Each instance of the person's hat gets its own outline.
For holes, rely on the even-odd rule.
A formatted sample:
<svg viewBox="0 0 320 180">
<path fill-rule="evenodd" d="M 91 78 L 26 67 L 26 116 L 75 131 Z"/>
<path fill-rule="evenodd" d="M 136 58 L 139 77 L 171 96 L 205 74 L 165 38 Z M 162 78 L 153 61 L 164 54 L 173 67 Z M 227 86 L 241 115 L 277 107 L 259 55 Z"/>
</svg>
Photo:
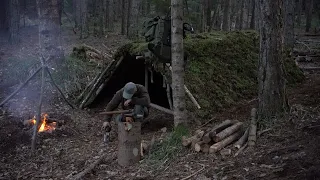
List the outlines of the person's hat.
<svg viewBox="0 0 320 180">
<path fill-rule="evenodd" d="M 137 89 L 135 84 L 131 82 L 127 83 L 124 87 L 123 96 L 123 98 L 127 99 L 131 99 L 134 94 L 135 93 Z"/>
</svg>

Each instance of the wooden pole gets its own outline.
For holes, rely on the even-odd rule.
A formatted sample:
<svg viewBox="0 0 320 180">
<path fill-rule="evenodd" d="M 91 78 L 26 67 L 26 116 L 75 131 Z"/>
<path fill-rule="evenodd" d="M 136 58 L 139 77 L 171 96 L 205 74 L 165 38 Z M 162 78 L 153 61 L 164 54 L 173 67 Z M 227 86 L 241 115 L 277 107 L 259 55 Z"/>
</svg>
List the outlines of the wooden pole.
<svg viewBox="0 0 320 180">
<path fill-rule="evenodd" d="M 186 85 L 184 85 L 184 89 L 186 93 L 195 106 L 199 109 L 201 109 L 201 107 L 197 101 L 189 90 Z M 171 72 L 172 72 L 172 67 L 170 66 L 168 67 Z"/>
<path fill-rule="evenodd" d="M 173 111 L 168 109 L 155 104 L 151 103 L 150 104 L 151 107 L 156 109 L 160 111 L 162 111 L 169 114 L 173 115 Z"/>
<path fill-rule="evenodd" d="M 43 67 L 39 67 L 30 77 L 29 75 L 29 78 L 16 89 L 13 93 L 0 103 L 0 106 L 2 106 L 16 94 L 32 79 L 42 68 Z"/>
<path fill-rule="evenodd" d="M 63 98 L 71 108 L 75 109 L 75 108 L 67 99 L 61 90 L 55 82 L 47 66 L 46 68 L 45 68 L 48 74 L 51 81 L 51 82 L 54 86 L 60 93 Z"/>
<path fill-rule="evenodd" d="M 132 127 L 128 132 L 125 128 L 127 122 L 118 122 L 118 164 L 121 166 L 127 167 L 134 164 L 138 163 L 140 160 L 141 156 L 140 151 L 141 153 L 141 123 L 139 122 L 135 122 L 129 123 L 133 126 Z"/>
<path fill-rule="evenodd" d="M 256 142 L 256 136 L 257 126 L 256 122 L 257 110 L 256 108 L 252 108 L 251 113 L 251 122 L 249 131 L 248 140 L 248 146 L 251 147 L 255 146 Z"/>
<path fill-rule="evenodd" d="M 36 122 L 34 126 L 32 140 L 31 144 L 31 148 L 32 152 L 35 152 L 36 146 L 36 142 L 38 130 L 39 125 L 41 121 L 41 111 L 43 95 L 45 79 L 45 68 L 42 64 L 42 69 L 41 82 L 41 86 L 39 102 L 37 112 Z"/>
<path fill-rule="evenodd" d="M 145 87 L 147 90 L 148 91 L 149 91 L 148 86 L 148 71 L 146 63 L 145 65 Z"/>
<path fill-rule="evenodd" d="M 170 85 L 168 83 L 167 85 L 167 89 L 166 87 L 168 102 L 169 102 L 169 106 L 172 111 L 173 109 L 173 104 L 172 100 L 171 95 Z"/>
</svg>

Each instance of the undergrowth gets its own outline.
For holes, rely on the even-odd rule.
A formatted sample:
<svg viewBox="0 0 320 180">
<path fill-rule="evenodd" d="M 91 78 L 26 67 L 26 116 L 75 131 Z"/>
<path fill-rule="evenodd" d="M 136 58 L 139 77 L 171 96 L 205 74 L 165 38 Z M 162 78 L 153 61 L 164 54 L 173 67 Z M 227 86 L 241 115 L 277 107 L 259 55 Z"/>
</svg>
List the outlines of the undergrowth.
<svg viewBox="0 0 320 180">
<path fill-rule="evenodd" d="M 177 156 L 184 149 L 181 145 L 181 140 L 182 136 L 189 136 L 189 129 L 183 126 L 178 126 L 171 132 L 170 132 L 168 136 L 167 135 L 163 141 L 164 142 L 156 142 L 152 147 L 150 155 L 149 155 L 143 160 L 144 164 L 148 166 L 151 170 L 156 171 L 160 171 L 165 170 L 167 164 L 173 161 Z"/>
</svg>

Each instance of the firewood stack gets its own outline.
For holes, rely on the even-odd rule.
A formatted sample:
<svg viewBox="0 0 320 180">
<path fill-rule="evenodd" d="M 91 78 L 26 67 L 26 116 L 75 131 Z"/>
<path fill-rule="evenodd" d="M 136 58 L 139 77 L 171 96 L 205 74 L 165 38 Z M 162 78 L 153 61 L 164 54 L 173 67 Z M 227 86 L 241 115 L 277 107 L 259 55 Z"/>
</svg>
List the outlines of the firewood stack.
<svg viewBox="0 0 320 180">
<path fill-rule="evenodd" d="M 197 152 L 210 153 L 215 153 L 220 151 L 224 148 L 233 143 L 235 148 L 239 149 L 235 156 L 241 151 L 248 146 L 254 146 L 256 139 L 256 110 L 254 107 L 251 112 L 251 119 L 250 128 L 244 127 L 244 123 L 236 120 L 226 120 L 219 124 L 213 127 L 209 128 L 205 130 L 200 129 L 195 131 L 192 137 L 187 138 L 186 136 L 182 137 L 182 142 L 183 146 L 188 147 L 193 150 Z"/>
</svg>

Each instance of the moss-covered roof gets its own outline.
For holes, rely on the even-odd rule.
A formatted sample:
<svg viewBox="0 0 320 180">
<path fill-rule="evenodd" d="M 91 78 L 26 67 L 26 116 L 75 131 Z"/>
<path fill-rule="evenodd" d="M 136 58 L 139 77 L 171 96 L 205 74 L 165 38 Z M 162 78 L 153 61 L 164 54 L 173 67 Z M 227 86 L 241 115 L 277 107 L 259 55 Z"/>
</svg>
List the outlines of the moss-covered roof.
<svg viewBox="0 0 320 180">
<path fill-rule="evenodd" d="M 195 113 L 199 116 L 203 118 L 220 109 L 231 105 L 242 99 L 251 97 L 257 94 L 257 71 L 259 47 L 258 42 L 258 35 L 253 31 L 243 31 L 239 32 L 218 32 L 193 35 L 184 40 L 185 50 L 188 55 L 188 63 L 186 73 L 186 85 L 198 101 L 202 109 L 198 111 L 191 101 L 187 100 L 187 106 L 188 110 Z M 147 50 L 147 43 L 141 43 L 137 42 L 124 45 L 117 52 L 114 57 L 116 59 L 126 54 L 135 55 L 143 55 Z M 289 83 L 300 82 L 303 78 L 303 74 L 294 63 L 293 59 L 286 59 L 285 65 Z"/>
</svg>

